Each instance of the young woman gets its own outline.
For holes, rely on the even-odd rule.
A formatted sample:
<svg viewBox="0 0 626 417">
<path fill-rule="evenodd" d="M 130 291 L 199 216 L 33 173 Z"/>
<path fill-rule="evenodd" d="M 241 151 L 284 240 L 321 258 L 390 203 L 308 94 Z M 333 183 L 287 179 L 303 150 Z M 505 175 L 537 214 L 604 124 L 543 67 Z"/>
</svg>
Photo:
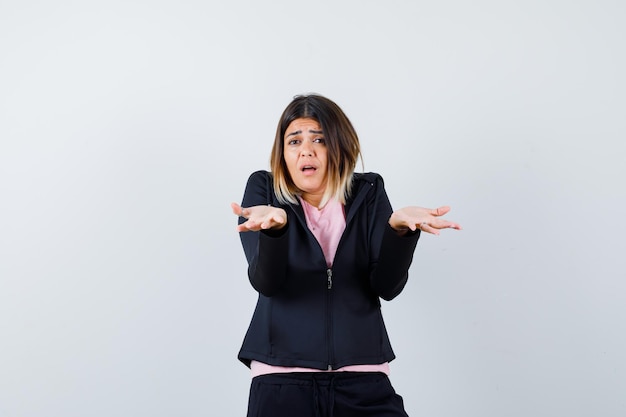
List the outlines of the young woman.
<svg viewBox="0 0 626 417">
<path fill-rule="evenodd" d="M 381 315 L 380 299 L 391 300 L 401 292 L 406 282 L 415 247 L 421 232 L 438 234 L 441 228 L 461 229 L 459 225 L 441 217 L 449 211 L 449 206 L 435 209 L 407 207 L 393 212 L 380 175 L 373 173 L 353 173 L 360 151 L 359 139 L 351 123 L 343 112 L 333 101 L 318 95 L 295 96 L 280 118 L 271 155 L 271 172 L 259 171 L 250 175 L 241 205 L 232 202 L 232 212 L 240 218 L 238 228 L 247 260 L 250 283 L 259 293 L 257 305 L 238 358 L 252 370 L 252 380 L 248 409 L 248 417 L 369 416 L 407 416 L 400 396 L 396 394 L 389 381 L 389 362 L 395 358 Z"/>
</svg>

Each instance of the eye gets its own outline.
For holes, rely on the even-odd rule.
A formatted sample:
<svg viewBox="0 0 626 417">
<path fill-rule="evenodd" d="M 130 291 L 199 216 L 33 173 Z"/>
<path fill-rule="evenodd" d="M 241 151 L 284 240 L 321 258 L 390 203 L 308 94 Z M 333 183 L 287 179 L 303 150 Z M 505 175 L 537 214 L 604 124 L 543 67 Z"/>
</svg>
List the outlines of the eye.
<svg viewBox="0 0 626 417">
<path fill-rule="evenodd" d="M 297 139 L 291 139 L 287 141 L 287 145 L 297 145 L 300 141 Z"/>
<path fill-rule="evenodd" d="M 325 144 L 325 139 L 323 138 L 317 138 L 312 142 L 316 143 Z"/>
</svg>

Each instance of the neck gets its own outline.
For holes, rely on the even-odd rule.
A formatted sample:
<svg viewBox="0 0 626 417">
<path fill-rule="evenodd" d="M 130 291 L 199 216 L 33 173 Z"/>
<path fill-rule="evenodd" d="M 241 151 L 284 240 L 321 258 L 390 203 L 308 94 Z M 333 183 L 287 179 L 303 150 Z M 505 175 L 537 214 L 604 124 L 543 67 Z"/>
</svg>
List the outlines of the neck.
<svg viewBox="0 0 626 417">
<path fill-rule="evenodd" d="M 302 194 L 301 197 L 302 199 L 312 206 L 317 207 L 315 208 L 321 209 L 320 205 L 322 200 L 323 195 L 311 194 Z"/>
</svg>

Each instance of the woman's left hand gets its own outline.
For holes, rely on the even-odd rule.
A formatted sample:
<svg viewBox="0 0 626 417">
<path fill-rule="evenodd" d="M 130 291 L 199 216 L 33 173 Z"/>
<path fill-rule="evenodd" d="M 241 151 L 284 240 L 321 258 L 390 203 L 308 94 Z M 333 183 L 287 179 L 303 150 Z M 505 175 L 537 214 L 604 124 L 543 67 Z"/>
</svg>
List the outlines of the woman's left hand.
<svg viewBox="0 0 626 417">
<path fill-rule="evenodd" d="M 440 218 L 450 211 L 450 207 L 444 206 L 433 209 L 411 206 L 399 209 L 393 212 L 389 220 L 390 227 L 399 232 L 405 232 L 409 230 L 414 231 L 418 229 L 431 234 L 439 235 L 439 230 L 448 228 L 462 230 L 459 224 Z"/>
</svg>

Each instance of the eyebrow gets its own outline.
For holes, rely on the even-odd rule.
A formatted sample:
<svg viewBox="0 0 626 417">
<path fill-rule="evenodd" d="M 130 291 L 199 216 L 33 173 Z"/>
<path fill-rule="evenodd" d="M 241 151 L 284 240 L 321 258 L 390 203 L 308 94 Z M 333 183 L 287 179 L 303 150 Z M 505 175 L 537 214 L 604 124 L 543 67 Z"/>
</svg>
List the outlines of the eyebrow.
<svg viewBox="0 0 626 417">
<path fill-rule="evenodd" d="M 300 130 L 289 133 L 289 134 L 286 135 L 286 137 L 302 134 L 302 131 Z M 319 130 L 309 130 L 309 133 L 318 134 L 323 134 L 323 131 Z"/>
</svg>

